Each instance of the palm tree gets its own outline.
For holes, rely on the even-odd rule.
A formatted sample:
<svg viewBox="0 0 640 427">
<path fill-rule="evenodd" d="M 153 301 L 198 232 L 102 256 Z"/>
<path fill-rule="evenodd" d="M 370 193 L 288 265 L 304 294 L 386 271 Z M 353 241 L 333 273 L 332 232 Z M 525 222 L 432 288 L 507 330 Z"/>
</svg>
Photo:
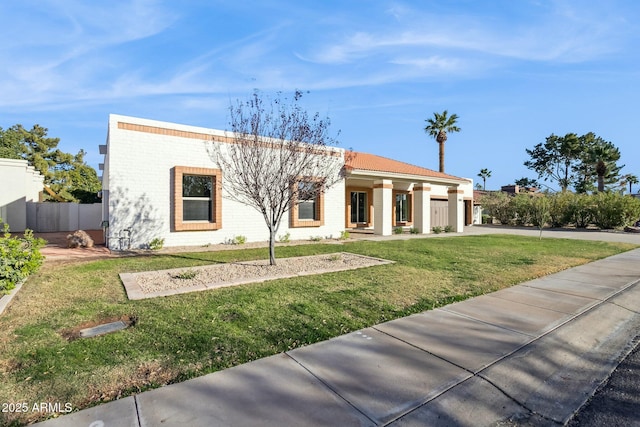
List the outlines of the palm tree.
<svg viewBox="0 0 640 427">
<path fill-rule="evenodd" d="M 629 186 L 629 193 L 632 194 L 632 185 L 640 183 L 637 176 L 632 174 L 626 174 L 621 177 L 621 183 L 624 187 L 627 183 Z"/>
<path fill-rule="evenodd" d="M 444 145 L 447 139 L 447 132 L 459 132 L 460 128 L 456 126 L 456 124 L 458 117 L 455 113 L 450 116 L 449 117 L 446 109 L 443 113 L 439 114 L 434 112 L 434 117 L 429 119 L 425 120 L 428 124 L 424 129 L 427 134 L 435 138 L 436 141 L 439 145 L 439 171 L 444 173 L 445 170 L 444 165 Z"/>
<path fill-rule="evenodd" d="M 483 190 L 487 191 L 486 190 L 486 179 L 490 177 L 491 177 L 491 171 L 485 168 L 481 169 L 479 174 L 477 176 L 483 179 Z"/>
</svg>

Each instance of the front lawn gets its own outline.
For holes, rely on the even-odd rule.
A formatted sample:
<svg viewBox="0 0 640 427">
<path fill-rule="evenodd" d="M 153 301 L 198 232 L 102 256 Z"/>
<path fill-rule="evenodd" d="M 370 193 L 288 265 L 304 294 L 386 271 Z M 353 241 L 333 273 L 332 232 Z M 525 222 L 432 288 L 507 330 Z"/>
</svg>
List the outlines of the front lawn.
<svg viewBox="0 0 640 427">
<path fill-rule="evenodd" d="M 157 255 L 62 264 L 46 264 L 27 281 L 7 311 L 0 318 L 0 402 L 57 402 L 79 409 L 162 385 L 184 380 L 404 316 L 507 287 L 517 283 L 635 248 L 629 244 L 492 235 L 376 242 L 352 242 L 341 245 L 316 244 L 276 248 L 277 257 L 299 256 L 344 251 L 393 260 L 394 264 L 349 271 L 271 281 L 264 283 L 137 301 L 127 301 L 118 273 L 193 266 L 211 263 L 267 258 L 267 249 Z M 123 331 L 90 339 L 73 339 L 72 332 L 81 326 L 117 318 L 132 318 L 136 324 Z M 5 412 L 0 414 L 0 425 L 20 424 L 52 415 L 29 411 L 25 413 Z"/>
</svg>

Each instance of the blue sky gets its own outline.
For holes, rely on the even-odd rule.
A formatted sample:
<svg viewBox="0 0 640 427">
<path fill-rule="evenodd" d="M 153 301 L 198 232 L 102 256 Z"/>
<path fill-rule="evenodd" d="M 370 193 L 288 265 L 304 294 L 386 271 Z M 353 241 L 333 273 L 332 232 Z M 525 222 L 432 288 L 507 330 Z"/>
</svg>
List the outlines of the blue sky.
<svg viewBox="0 0 640 427">
<path fill-rule="evenodd" d="M 437 144 L 424 133 L 425 119 L 445 109 L 459 115 L 460 133 L 450 135 L 446 147 L 446 172 L 479 180 L 476 175 L 483 167 L 493 171 L 486 187 L 497 188 L 524 176 L 537 177 L 522 165 L 527 158 L 525 151 L 552 134 L 593 132 L 621 148 L 624 173 L 640 174 L 640 120 L 637 116 L 640 91 L 640 3 L 635 0 L 453 0 L 389 1 L 383 0 L 311 1 L 121 0 L 99 1 L 63 0 L 20 0 L 0 3 L 0 126 L 6 128 L 18 122 L 28 128 L 37 123 L 49 129 L 49 136 L 62 138 L 59 147 L 68 152 L 87 151 L 87 162 L 96 168 L 101 159 L 97 145 L 105 143 L 108 115 L 112 113 L 228 130 L 228 107 L 231 101 L 247 98 L 256 88 L 268 94 L 298 90 L 311 91 L 302 99 L 307 110 L 329 116 L 342 147 L 382 155 L 437 170 L 438 166 Z"/>
</svg>

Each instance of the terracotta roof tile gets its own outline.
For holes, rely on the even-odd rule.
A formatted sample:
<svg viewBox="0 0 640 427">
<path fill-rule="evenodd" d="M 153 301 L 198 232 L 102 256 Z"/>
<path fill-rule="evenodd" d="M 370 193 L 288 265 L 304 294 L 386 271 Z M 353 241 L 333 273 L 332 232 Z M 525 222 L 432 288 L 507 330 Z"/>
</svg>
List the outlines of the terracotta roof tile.
<svg viewBox="0 0 640 427">
<path fill-rule="evenodd" d="M 421 176 L 433 178 L 443 178 L 467 181 L 466 179 L 414 165 L 380 156 L 361 152 L 348 152 L 346 155 L 346 160 L 345 164 L 348 170 L 360 170 L 380 172 L 385 172 L 403 174 Z"/>
</svg>

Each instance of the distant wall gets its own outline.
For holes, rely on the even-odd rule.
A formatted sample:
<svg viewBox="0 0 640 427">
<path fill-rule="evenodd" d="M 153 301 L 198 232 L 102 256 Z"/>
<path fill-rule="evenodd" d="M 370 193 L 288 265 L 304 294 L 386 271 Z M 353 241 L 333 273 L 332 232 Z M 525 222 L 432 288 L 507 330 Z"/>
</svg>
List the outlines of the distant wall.
<svg viewBox="0 0 640 427">
<path fill-rule="evenodd" d="M 28 164 L 27 160 L 19 160 L 0 158 L 0 218 L 9 225 L 12 232 L 23 232 L 27 226 L 27 211 L 26 204 L 29 202 L 35 202 L 40 200 L 44 178 L 41 174 Z"/>
<path fill-rule="evenodd" d="M 56 203 L 50 202 L 40 203 L 30 202 L 26 203 L 27 211 L 27 228 L 31 229 L 36 232 L 54 232 L 82 230 L 96 230 L 101 228 L 102 216 L 102 207 L 101 203 L 89 204 L 65 203 Z"/>
</svg>

